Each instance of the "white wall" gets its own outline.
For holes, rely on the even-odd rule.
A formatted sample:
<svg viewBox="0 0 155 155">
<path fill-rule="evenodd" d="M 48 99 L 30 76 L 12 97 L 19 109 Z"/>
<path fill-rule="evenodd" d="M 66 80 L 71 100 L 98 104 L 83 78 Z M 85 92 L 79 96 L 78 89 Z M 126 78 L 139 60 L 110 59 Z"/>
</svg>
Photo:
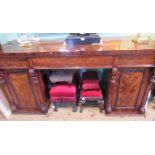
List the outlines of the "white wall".
<svg viewBox="0 0 155 155">
<path fill-rule="evenodd" d="M 4 95 L 1 89 L 0 90 L 0 111 L 7 119 L 11 114 L 12 113 L 10 108 L 9 105 L 8 101 Z"/>
<path fill-rule="evenodd" d="M 18 35 L 18 33 L 0 33 L 0 40 L 1 44 L 6 43 L 8 41 L 16 39 Z"/>
</svg>

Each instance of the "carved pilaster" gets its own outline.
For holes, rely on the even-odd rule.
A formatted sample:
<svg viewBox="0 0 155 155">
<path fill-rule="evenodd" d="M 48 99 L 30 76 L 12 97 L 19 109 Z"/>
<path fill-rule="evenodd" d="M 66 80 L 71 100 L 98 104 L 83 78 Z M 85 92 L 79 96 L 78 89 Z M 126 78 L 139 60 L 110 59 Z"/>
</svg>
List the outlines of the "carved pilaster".
<svg viewBox="0 0 155 155">
<path fill-rule="evenodd" d="M 0 84 L 4 84 L 5 83 L 4 74 L 1 70 L 0 72 Z"/>
<path fill-rule="evenodd" d="M 150 78 L 151 77 L 149 80 L 144 94 L 141 107 L 140 108 L 140 113 L 145 114 L 145 107 L 147 100 L 149 92 L 151 89 L 153 85 L 154 83 L 155 85 L 155 68 L 153 68 L 151 72 Z"/>
<path fill-rule="evenodd" d="M 150 82 L 154 84 L 155 84 L 155 75 L 154 75 L 150 78 Z"/>
<path fill-rule="evenodd" d="M 29 69 L 29 73 L 32 83 L 37 84 L 38 84 L 38 79 L 36 74 L 34 70 L 35 69 Z"/>
<path fill-rule="evenodd" d="M 153 68 L 151 74 L 150 82 L 154 84 L 155 82 L 155 68 Z"/>
<path fill-rule="evenodd" d="M 112 74 L 110 82 L 110 83 L 114 84 L 112 83 L 116 83 L 116 78 L 118 70 L 118 68 L 112 68 Z"/>
<path fill-rule="evenodd" d="M 107 114 L 110 114 L 112 111 L 111 102 L 112 104 L 112 96 L 110 95 L 113 95 L 115 93 L 114 90 L 116 83 L 117 76 L 118 72 L 118 68 L 114 67 L 112 69 L 112 73 L 109 86 L 108 95 L 108 97 L 109 95 L 108 100 L 106 104 L 106 109 L 105 109 Z"/>
</svg>

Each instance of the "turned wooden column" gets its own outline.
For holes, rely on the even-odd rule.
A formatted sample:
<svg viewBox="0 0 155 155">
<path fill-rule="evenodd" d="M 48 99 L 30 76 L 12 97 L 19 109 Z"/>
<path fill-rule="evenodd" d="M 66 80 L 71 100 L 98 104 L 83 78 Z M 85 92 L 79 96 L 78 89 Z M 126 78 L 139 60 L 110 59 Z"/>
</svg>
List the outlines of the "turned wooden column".
<svg viewBox="0 0 155 155">
<path fill-rule="evenodd" d="M 36 94 L 38 94 L 37 99 L 42 112 L 42 113 L 46 113 L 48 108 L 46 104 L 45 103 L 44 96 L 43 92 L 45 91 L 40 89 L 44 89 L 43 86 L 41 78 L 42 78 L 41 75 L 39 77 L 39 72 L 35 71 L 32 67 L 30 70 L 29 68 L 29 76 L 31 80 L 31 82 L 32 84 Z"/>
<path fill-rule="evenodd" d="M 150 89 L 151 91 L 153 86 L 155 83 L 155 69 L 154 67 L 151 71 L 150 76 L 150 80 L 149 78 L 148 82 L 144 95 L 142 100 L 142 104 L 140 110 L 141 113 L 144 114 L 145 114 L 145 106 L 147 101 L 148 95 L 150 91 Z"/>
<path fill-rule="evenodd" d="M 109 114 L 112 112 L 112 108 L 111 104 L 113 99 L 113 95 L 115 94 L 115 89 L 114 89 L 116 86 L 116 77 L 117 79 L 118 68 L 112 68 L 112 72 L 110 81 L 108 85 L 108 100 L 106 106 L 106 113 Z"/>
</svg>

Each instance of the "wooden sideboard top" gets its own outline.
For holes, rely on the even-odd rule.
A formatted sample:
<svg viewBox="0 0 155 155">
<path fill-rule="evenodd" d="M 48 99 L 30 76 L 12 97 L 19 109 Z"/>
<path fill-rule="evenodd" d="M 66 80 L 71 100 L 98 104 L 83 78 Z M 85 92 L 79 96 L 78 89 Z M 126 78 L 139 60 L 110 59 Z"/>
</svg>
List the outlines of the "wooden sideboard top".
<svg viewBox="0 0 155 155">
<path fill-rule="evenodd" d="M 27 47 L 20 47 L 16 41 L 14 40 L 2 45 L 0 53 L 0 55 L 12 53 L 29 53 L 27 54 L 34 53 L 46 53 L 44 52 L 51 53 L 74 53 L 82 51 L 94 52 L 101 52 L 110 51 L 114 53 L 117 51 L 122 52 L 120 53 L 127 51 L 133 53 L 131 52 L 140 51 L 150 52 L 153 50 L 154 53 L 155 49 L 155 41 L 150 39 L 148 44 L 141 45 L 143 44 L 136 44 L 131 41 L 134 37 L 122 37 L 106 38 L 102 38 L 102 43 L 98 44 L 90 45 L 80 45 L 71 47 L 67 47 L 64 42 L 64 40 L 58 40 L 42 42 L 40 41 L 31 44 L 31 46 Z"/>
</svg>

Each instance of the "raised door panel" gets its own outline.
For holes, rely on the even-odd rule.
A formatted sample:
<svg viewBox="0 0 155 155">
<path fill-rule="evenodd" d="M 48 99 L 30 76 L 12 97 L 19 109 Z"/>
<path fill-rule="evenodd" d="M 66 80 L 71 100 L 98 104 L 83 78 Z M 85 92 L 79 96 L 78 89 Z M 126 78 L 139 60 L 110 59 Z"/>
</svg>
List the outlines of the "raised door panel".
<svg viewBox="0 0 155 155">
<path fill-rule="evenodd" d="M 32 113 L 35 112 L 39 113 L 48 111 L 47 110 L 47 106 L 44 99 L 45 99 L 44 96 L 41 76 L 39 71 L 29 70 L 6 70 L 8 71 L 4 71 L 5 77 L 5 84 L 9 91 L 9 93 L 11 97 L 11 101 L 10 103 L 14 112 Z"/>
<path fill-rule="evenodd" d="M 138 94 L 139 93 L 142 82 L 143 76 L 143 72 L 139 72 L 139 70 L 137 70 L 133 72 L 128 72 L 128 70 L 126 71 L 122 71 L 120 79 L 120 82 L 118 90 L 118 96 L 116 106 L 117 108 L 121 107 L 120 108 L 126 107 L 131 108 L 135 108 L 136 106 Z"/>
<path fill-rule="evenodd" d="M 30 80 L 27 73 L 25 72 L 18 72 L 16 73 L 9 73 L 8 75 L 9 83 L 11 87 L 14 92 L 14 100 L 16 101 L 15 103 L 17 107 L 22 108 L 36 108 L 38 107 L 36 103 L 37 103 L 36 97 Z"/>
<path fill-rule="evenodd" d="M 49 103 L 49 101 L 46 95 L 45 94 L 45 87 L 42 76 L 42 72 L 38 70 L 34 70 L 32 69 L 28 70 L 24 69 L 26 70 L 0 70 L 0 87 L 6 96 L 9 101 L 10 105 L 12 108 L 13 112 L 28 113 L 46 113 L 48 109 Z"/>
<path fill-rule="evenodd" d="M 143 97 L 145 93 L 146 87 L 147 89 L 148 82 L 150 78 L 150 69 L 148 68 L 119 68 L 113 73 L 111 73 L 115 75 L 111 76 L 114 78 L 114 82 L 113 80 L 110 81 L 109 86 L 109 91 L 108 95 L 109 97 L 107 105 L 107 109 L 108 113 L 112 113 L 108 111 L 109 106 L 110 107 L 112 111 L 120 112 L 124 111 L 124 113 L 131 112 L 131 111 L 140 112 L 140 110 L 143 104 Z"/>
</svg>

